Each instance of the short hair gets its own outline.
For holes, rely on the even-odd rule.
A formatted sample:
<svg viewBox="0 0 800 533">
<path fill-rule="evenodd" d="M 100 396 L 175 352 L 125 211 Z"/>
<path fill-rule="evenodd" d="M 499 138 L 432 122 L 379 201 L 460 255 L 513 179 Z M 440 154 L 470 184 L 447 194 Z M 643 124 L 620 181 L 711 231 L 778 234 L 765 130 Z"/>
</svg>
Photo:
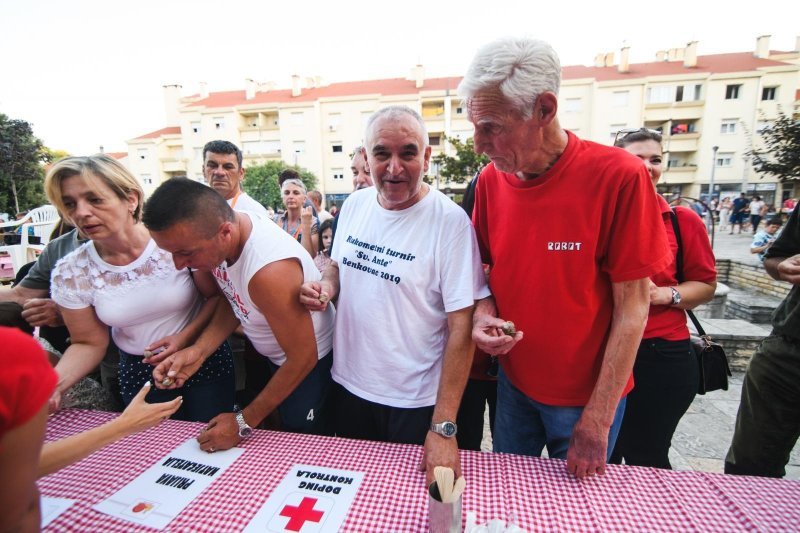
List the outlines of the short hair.
<svg viewBox="0 0 800 533">
<path fill-rule="evenodd" d="M 228 141 L 220 140 L 214 140 L 205 144 L 202 154 L 204 163 L 208 152 L 219 154 L 235 154 L 238 163 L 238 167 L 242 169 L 243 159 L 243 155 L 241 150 L 234 144 Z"/>
<path fill-rule="evenodd" d="M 778 217 L 772 217 L 768 219 L 765 223 L 766 226 L 773 225 L 782 226 L 783 222 L 781 218 L 782 217 L 776 216 Z"/>
<path fill-rule="evenodd" d="M 290 179 L 300 180 L 300 176 L 299 172 L 294 169 L 286 168 L 279 173 L 278 180 L 279 185 L 282 186 L 284 182 Z"/>
<path fill-rule="evenodd" d="M 32 336 L 34 332 L 34 327 L 29 324 L 22 316 L 23 307 L 19 303 L 7 301 L 8 302 L 0 302 L 0 326 L 5 327 L 10 327 L 18 329 Z"/>
<path fill-rule="evenodd" d="M 213 189 L 201 183 L 185 178 L 172 178 L 161 184 L 153 193 L 145 204 L 143 219 L 144 224 L 150 231 L 164 231 L 179 223 L 188 221 L 194 224 L 204 238 L 209 238 L 216 233 L 221 223 L 235 220 L 235 214 L 224 198 Z"/>
<path fill-rule="evenodd" d="M 76 176 L 81 176 L 91 188 L 99 182 L 104 183 L 120 199 L 127 200 L 129 194 L 134 193 L 138 199 L 138 204 L 133 213 L 134 220 L 139 221 L 141 217 L 144 192 L 140 183 L 126 168 L 115 159 L 105 154 L 97 154 L 89 156 L 71 156 L 63 158 L 54 164 L 47 173 L 44 185 L 46 194 L 50 202 L 57 207 L 62 216 L 66 216 L 66 211 L 61 194 L 61 184 L 65 179 Z"/>
<path fill-rule="evenodd" d="M 539 95 L 545 92 L 551 92 L 558 95 L 561 78 L 561 67 L 557 52 L 545 41 L 527 38 L 503 38 L 485 45 L 479 49 L 457 89 L 458 94 L 467 102 L 479 92 L 489 90 L 498 90 L 523 118 L 529 119 L 532 115 L 535 102 Z"/>
<path fill-rule="evenodd" d="M 322 195 L 319 191 L 315 190 L 314 190 L 307 192 L 307 196 L 315 202 L 321 205 L 322 205 Z"/>
<path fill-rule="evenodd" d="M 304 194 L 307 194 L 307 190 L 305 185 L 298 177 L 297 179 L 293 178 L 289 178 L 281 183 L 281 191 L 282 193 L 286 185 L 293 185 L 298 187 L 302 190 Z"/>
<path fill-rule="evenodd" d="M 365 130 L 365 142 L 371 140 L 371 131 L 374 125 L 379 119 L 388 118 L 396 120 L 400 117 L 404 115 L 410 116 L 416 121 L 420 128 L 422 135 L 423 146 L 427 146 L 429 141 L 427 129 L 423 119 L 418 112 L 407 106 L 401 105 L 392 105 L 380 109 L 374 112 L 368 119 Z"/>
<path fill-rule="evenodd" d="M 637 142 L 641 142 L 651 140 L 656 142 L 660 145 L 662 145 L 662 136 L 658 131 L 649 129 L 642 127 L 635 131 L 623 130 L 618 133 L 619 137 L 615 143 L 616 147 L 624 148 L 629 145 Z M 620 135 L 621 132 L 624 135 Z"/>
<path fill-rule="evenodd" d="M 356 155 L 361 153 L 364 148 L 364 146 L 363 145 L 359 145 L 355 147 L 351 153 L 350 156 L 351 159 L 355 157 Z"/>
</svg>

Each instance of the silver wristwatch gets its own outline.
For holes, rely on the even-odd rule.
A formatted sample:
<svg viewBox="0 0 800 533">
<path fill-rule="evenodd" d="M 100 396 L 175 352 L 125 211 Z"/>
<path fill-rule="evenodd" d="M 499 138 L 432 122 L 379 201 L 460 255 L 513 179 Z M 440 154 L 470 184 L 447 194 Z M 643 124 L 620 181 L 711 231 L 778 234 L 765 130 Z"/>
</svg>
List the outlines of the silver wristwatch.
<svg viewBox="0 0 800 533">
<path fill-rule="evenodd" d="M 247 424 L 245 420 L 243 415 L 243 411 L 239 410 L 236 414 L 236 421 L 238 425 L 238 433 L 239 437 L 244 438 L 248 437 L 253 433 L 253 428 Z"/>
<path fill-rule="evenodd" d="M 454 422 L 446 420 L 440 423 L 431 423 L 430 430 L 431 431 L 442 436 L 446 438 L 451 438 L 455 436 L 457 432 L 457 426 Z"/>
<path fill-rule="evenodd" d="M 669 287 L 671 291 L 672 295 L 672 300 L 671 305 L 678 305 L 681 301 L 681 296 L 677 289 L 674 287 Z"/>
</svg>

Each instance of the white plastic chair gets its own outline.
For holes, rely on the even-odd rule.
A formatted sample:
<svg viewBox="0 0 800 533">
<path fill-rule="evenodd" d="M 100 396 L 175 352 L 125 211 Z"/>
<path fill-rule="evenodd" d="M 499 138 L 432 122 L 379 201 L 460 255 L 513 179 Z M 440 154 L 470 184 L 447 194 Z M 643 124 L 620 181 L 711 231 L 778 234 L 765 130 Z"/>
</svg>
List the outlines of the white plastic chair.
<svg viewBox="0 0 800 533">
<path fill-rule="evenodd" d="M 57 209 L 51 205 L 45 205 L 32 210 L 22 219 L 0 224 L 0 230 L 5 233 L 15 233 L 18 227 L 22 225 L 20 244 L 6 245 L 0 245 L 0 252 L 6 252 L 11 258 L 14 275 L 26 263 L 35 260 L 37 251 L 42 251 L 49 238 L 50 234 L 58 223 L 59 215 Z M 38 245 L 29 243 L 28 227 L 33 227 L 34 234 L 39 236 L 42 244 Z"/>
</svg>

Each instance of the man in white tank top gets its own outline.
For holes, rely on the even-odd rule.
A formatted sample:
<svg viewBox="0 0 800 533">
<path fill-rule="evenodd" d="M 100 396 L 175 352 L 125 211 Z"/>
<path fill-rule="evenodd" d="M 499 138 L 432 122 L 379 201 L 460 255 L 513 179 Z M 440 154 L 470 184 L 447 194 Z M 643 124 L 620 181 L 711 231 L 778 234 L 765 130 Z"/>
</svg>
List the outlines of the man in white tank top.
<svg viewBox="0 0 800 533">
<path fill-rule="evenodd" d="M 434 466 L 448 466 L 460 473 L 455 420 L 472 359 L 471 326 L 474 301 L 488 295 L 473 228 L 465 212 L 451 200 L 421 180 L 428 168 L 431 150 L 421 117 L 408 107 L 393 106 L 375 112 L 367 124 L 365 155 L 375 186 L 353 192 L 342 207 L 330 265 L 320 281 L 305 282 L 301 291 L 301 300 L 312 312 L 329 308 L 326 297 L 338 298 L 332 376 L 335 382 L 332 411 L 335 430 L 338 436 L 425 445 L 424 465 L 430 482 Z"/>
<path fill-rule="evenodd" d="M 221 343 L 241 322 L 245 334 L 260 354 L 267 358 L 273 375 L 265 387 L 248 406 L 236 413 L 224 413 L 211 420 L 208 427 L 198 438 L 202 450 L 212 452 L 233 447 L 276 408 L 280 412 L 284 430 L 328 434 L 325 411 L 330 383 L 330 372 L 334 309 L 311 313 L 298 302 L 301 283 L 320 280 L 320 273 L 303 247 L 268 219 L 257 214 L 233 211 L 221 197 L 208 187 L 188 179 L 174 178 L 161 185 L 148 200 L 143 221 L 160 247 L 172 253 L 176 267 L 211 271 L 227 300 L 218 305 L 209 326 L 192 345 L 166 358 L 155 368 L 156 387 L 167 388 L 179 386 L 195 372 L 214 349 L 212 345 Z"/>
</svg>

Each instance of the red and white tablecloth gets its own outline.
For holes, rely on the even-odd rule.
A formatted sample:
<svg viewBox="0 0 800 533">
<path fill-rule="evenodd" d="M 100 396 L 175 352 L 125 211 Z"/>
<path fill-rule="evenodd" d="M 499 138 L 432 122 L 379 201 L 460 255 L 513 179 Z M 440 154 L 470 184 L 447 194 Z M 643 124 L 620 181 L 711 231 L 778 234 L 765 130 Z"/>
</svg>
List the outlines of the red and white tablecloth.
<svg viewBox="0 0 800 533">
<path fill-rule="evenodd" d="M 515 517 L 517 525 L 531 531 L 797 531 L 800 527 L 800 482 L 693 472 L 680 472 L 610 465 L 605 476 L 578 481 L 567 474 L 562 461 L 492 453 L 462 452 L 462 464 L 467 484 L 463 499 L 463 512 L 476 511 L 479 524 L 493 518 Z M 421 454 L 421 447 L 263 431 L 257 431 L 241 445 L 246 451 L 228 470 L 165 529 L 172 532 L 235 532 L 244 528 L 293 465 L 304 464 L 363 472 L 365 477 L 341 531 L 352 532 L 427 532 L 427 496 L 424 477 L 417 469 Z M 199 433 L 203 425 L 169 420 L 154 428 L 112 444 L 82 461 L 38 481 L 43 496 L 77 499 L 76 503 L 49 525 L 47 531 L 117 532 L 152 531 L 94 511 L 91 507 L 124 486 L 174 447 Z M 115 415 L 106 412 L 65 410 L 49 418 L 47 440 L 58 439 L 95 426 Z"/>
</svg>

